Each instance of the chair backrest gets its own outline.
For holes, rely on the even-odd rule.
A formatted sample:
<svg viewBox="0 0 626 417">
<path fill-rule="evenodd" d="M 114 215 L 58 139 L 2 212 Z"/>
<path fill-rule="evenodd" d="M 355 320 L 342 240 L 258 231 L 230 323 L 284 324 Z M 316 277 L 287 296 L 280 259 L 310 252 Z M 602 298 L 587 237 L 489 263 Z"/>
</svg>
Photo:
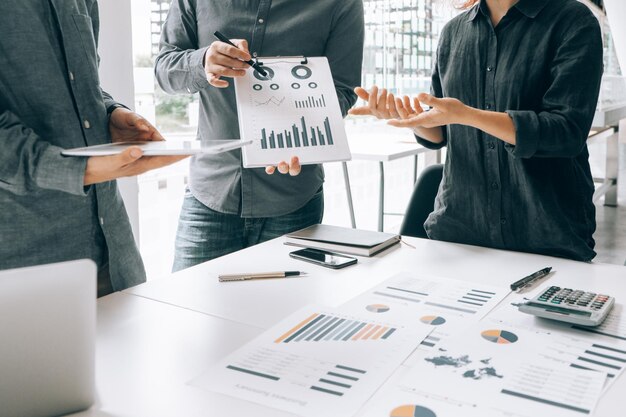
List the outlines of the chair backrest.
<svg viewBox="0 0 626 417">
<path fill-rule="evenodd" d="M 407 208 L 403 222 L 400 229 L 400 234 L 402 235 L 423 238 L 428 238 L 423 226 L 428 216 L 434 210 L 434 203 L 443 174 L 443 164 L 437 164 L 426 167 L 422 172 L 416 184 Z"/>
</svg>

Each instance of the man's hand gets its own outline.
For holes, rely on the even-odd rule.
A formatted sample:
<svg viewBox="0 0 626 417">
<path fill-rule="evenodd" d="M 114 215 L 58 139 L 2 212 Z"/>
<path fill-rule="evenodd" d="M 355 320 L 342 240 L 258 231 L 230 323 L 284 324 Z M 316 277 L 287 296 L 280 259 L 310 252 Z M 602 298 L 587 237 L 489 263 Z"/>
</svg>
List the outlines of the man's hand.
<svg viewBox="0 0 626 417">
<path fill-rule="evenodd" d="M 111 114 L 109 122 L 109 129 L 112 142 L 139 141 L 162 141 L 164 139 L 154 126 L 145 119 L 136 113 L 124 108 L 116 108 Z"/>
<path fill-rule="evenodd" d="M 138 175 L 154 169 L 163 167 L 172 164 L 188 157 L 189 156 L 158 156 L 142 157 L 142 150 L 138 147 L 132 147 L 117 155 L 93 157 L 88 158 L 84 179 L 84 186 L 113 180 L 118 178 Z"/>
<path fill-rule="evenodd" d="M 249 65 L 242 61 L 248 61 L 252 59 L 248 49 L 248 44 L 246 40 L 233 39 L 230 41 L 237 45 L 237 48 L 223 42 L 217 41 L 212 43 L 206 52 L 204 60 L 204 66 L 208 82 L 214 87 L 219 88 L 225 88 L 229 86 L 229 82 L 220 78 L 222 77 L 229 77 L 231 78 L 244 76 Z"/>
<path fill-rule="evenodd" d="M 301 170 L 301 166 L 298 157 L 292 157 L 289 163 L 282 161 L 277 166 L 269 166 L 264 169 L 268 175 L 272 175 L 275 171 L 278 166 L 278 171 L 282 174 L 287 174 L 287 173 L 291 176 L 296 176 L 300 174 Z"/>
</svg>

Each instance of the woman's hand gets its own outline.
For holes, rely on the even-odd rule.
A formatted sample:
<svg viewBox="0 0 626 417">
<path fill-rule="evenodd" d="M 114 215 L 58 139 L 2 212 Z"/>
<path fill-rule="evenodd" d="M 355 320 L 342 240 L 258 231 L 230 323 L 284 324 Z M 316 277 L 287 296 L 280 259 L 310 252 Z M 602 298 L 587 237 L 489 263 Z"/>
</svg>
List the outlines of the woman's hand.
<svg viewBox="0 0 626 417">
<path fill-rule="evenodd" d="M 163 141 L 164 139 L 155 127 L 140 115 L 127 109 L 121 107 L 116 109 L 111 113 L 109 121 L 109 127 L 112 143 L 131 141 Z"/>
<path fill-rule="evenodd" d="M 465 124 L 464 121 L 469 112 L 470 108 L 457 99 L 451 98 L 437 98 L 429 94 L 422 93 L 413 99 L 413 105 L 411 105 L 411 101 L 406 95 L 402 100 L 396 99 L 395 107 L 399 117 L 389 121 L 389 124 L 396 127 L 406 127 L 415 130 L 419 128 L 433 128 L 453 124 Z M 429 111 L 424 111 L 421 106 L 421 103 L 431 106 Z"/>
</svg>

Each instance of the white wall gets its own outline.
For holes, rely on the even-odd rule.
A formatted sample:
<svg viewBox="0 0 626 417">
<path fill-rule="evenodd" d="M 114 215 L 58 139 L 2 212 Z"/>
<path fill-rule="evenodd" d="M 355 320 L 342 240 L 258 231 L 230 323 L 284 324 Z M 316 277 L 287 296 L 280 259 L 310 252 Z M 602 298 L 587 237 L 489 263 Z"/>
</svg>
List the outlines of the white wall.
<svg viewBox="0 0 626 417">
<path fill-rule="evenodd" d="M 626 23 L 625 25 L 626 17 L 626 0 L 604 0 L 606 11 L 615 45 L 618 58 L 623 75 L 626 75 Z"/>
<path fill-rule="evenodd" d="M 100 67 L 100 78 L 103 89 L 109 93 L 117 100 L 130 108 L 134 108 L 133 52 L 132 47 L 131 0 L 100 0 L 100 22 L 99 53 L 101 58 Z M 130 219 L 136 241 L 139 245 L 139 217 L 138 186 L 137 177 L 121 179 L 118 182 Z"/>
</svg>

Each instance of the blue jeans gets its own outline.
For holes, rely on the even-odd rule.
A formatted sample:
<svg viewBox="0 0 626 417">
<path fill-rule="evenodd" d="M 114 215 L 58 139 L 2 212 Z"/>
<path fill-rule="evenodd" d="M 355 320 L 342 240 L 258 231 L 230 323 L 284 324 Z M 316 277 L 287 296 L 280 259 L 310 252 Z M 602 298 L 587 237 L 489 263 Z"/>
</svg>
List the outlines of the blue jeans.
<svg viewBox="0 0 626 417">
<path fill-rule="evenodd" d="M 175 254 L 173 272 L 178 271 L 257 244 L 315 224 L 321 223 L 324 209 L 323 192 L 321 188 L 305 206 L 294 212 L 283 216 L 267 218 L 243 218 L 238 215 L 220 213 L 209 208 L 200 202 L 187 189 L 180 216 L 175 245 Z"/>
</svg>

